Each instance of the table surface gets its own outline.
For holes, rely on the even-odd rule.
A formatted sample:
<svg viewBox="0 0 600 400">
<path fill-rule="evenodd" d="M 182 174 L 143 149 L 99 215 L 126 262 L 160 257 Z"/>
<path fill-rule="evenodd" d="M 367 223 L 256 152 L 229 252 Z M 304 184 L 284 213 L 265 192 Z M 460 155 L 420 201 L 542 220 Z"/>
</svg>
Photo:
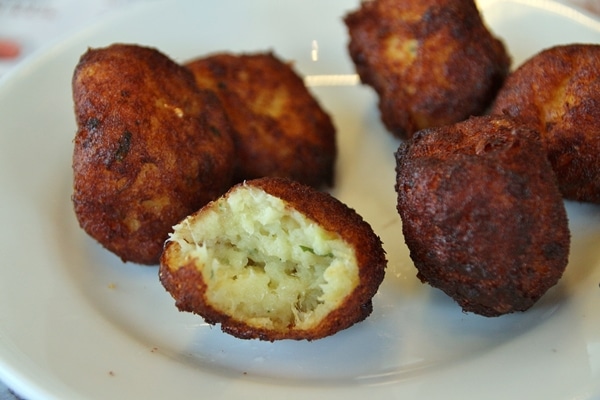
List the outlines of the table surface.
<svg viewBox="0 0 600 400">
<path fill-rule="evenodd" d="M 0 77 L 17 66 L 37 49 L 42 48 L 51 41 L 58 37 L 66 35 L 108 14 L 133 3 L 154 0 L 40 0 L 33 2 L 27 2 L 19 0 L 0 0 Z M 555 0 L 563 3 L 573 5 L 593 13 L 600 15 L 600 0 Z M 21 400 L 7 386 L 0 382 L 0 400 Z"/>
</svg>

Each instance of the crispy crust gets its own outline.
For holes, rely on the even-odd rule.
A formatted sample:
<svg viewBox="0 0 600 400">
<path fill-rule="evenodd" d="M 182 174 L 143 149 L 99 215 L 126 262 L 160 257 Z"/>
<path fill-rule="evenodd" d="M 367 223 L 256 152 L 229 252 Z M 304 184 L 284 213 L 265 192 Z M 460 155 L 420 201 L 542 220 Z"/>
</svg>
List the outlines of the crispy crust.
<svg viewBox="0 0 600 400">
<path fill-rule="evenodd" d="M 401 0 L 364 1 L 359 9 L 348 14 L 344 19 L 350 36 L 349 52 L 363 83 L 372 86 L 378 95 L 381 117 L 387 129 L 400 138 L 410 138 L 413 133 L 421 129 L 457 122 L 470 116 L 483 113 L 491 102 L 509 71 L 510 59 L 502 42 L 493 36 L 484 24 L 473 0 L 431 0 L 423 1 Z"/>
<path fill-rule="evenodd" d="M 160 281 L 176 301 L 176 306 L 182 311 L 188 311 L 201 315 L 208 323 L 215 324 L 220 323 L 223 331 L 242 339 L 257 339 L 271 341 L 283 339 L 306 340 L 314 340 L 331 335 L 365 319 L 372 311 L 372 299 L 383 279 L 387 261 L 380 241 L 371 228 L 356 212 L 326 193 L 317 191 L 308 186 L 284 178 L 262 178 L 235 185 L 225 196 L 246 186 L 259 188 L 271 195 L 284 200 L 289 208 L 297 210 L 326 230 L 339 234 L 355 251 L 359 269 L 359 284 L 345 299 L 342 304 L 330 313 L 316 326 L 310 329 L 297 329 L 293 327 L 283 330 L 260 329 L 249 325 L 244 321 L 215 309 L 205 295 L 206 284 L 194 263 L 186 260 L 185 254 L 181 254 L 181 247 L 174 241 L 167 242 L 161 261 L 160 270 Z M 209 212 L 210 204 L 197 213 Z"/>
<path fill-rule="evenodd" d="M 115 44 L 108 47 L 88 50 L 81 58 L 75 69 L 72 83 L 75 113 L 78 130 L 75 137 L 73 158 L 74 190 L 72 198 L 76 215 L 82 228 L 105 247 L 126 261 L 144 264 L 157 264 L 165 241 L 173 224 L 224 192 L 230 186 L 234 151 L 229 124 L 218 99 L 212 94 L 198 89 L 190 72 L 154 49 L 133 45 Z"/>
<path fill-rule="evenodd" d="M 238 160 L 235 181 L 270 176 L 286 177 L 316 187 L 323 185 L 333 186 L 335 161 L 337 152 L 336 147 L 335 129 L 331 119 L 305 86 L 302 79 L 293 69 L 291 64 L 283 62 L 271 52 L 267 53 L 241 54 L 220 53 L 192 60 L 184 65 L 193 72 L 200 87 L 212 90 L 217 94 L 225 106 L 234 127 Z"/>
<path fill-rule="evenodd" d="M 550 161 L 556 174 L 562 194 L 567 199 L 597 203 L 600 203 L 600 142 L 599 137 L 600 111 L 600 45 L 592 44 L 568 44 L 545 49 L 525 62 L 509 76 L 500 92 L 492 109 L 492 113 L 503 113 L 519 118 L 535 129 L 539 130 L 545 143 Z"/>
<path fill-rule="evenodd" d="M 551 287 L 558 282 L 567 264 L 570 242 L 567 216 L 552 170 L 546 158 L 537 132 L 500 115 L 474 118 L 451 126 L 421 131 L 407 143 L 400 146 L 397 153 L 397 175 L 398 211 L 402 219 L 404 237 L 421 280 L 444 291 L 465 310 L 486 316 L 495 316 L 528 309 Z"/>
</svg>

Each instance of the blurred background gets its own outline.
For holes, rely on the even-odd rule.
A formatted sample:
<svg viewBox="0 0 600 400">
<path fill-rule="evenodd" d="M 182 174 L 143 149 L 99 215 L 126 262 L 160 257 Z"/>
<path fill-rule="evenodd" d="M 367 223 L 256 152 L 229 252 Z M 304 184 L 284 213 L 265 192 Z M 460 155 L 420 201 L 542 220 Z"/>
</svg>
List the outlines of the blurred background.
<svg viewBox="0 0 600 400">
<path fill-rule="evenodd" d="M 71 32 L 77 31 L 106 15 L 134 3 L 145 2 L 155 0 L 0 0 L 0 76 L 4 75 L 26 57 L 41 48 L 66 36 Z"/>
<path fill-rule="evenodd" d="M 38 49 L 86 26 L 105 15 L 114 12 L 133 3 L 155 1 L 157 0 L 0 0 L 0 77 L 15 66 L 23 59 Z M 600 15 L 600 0 L 554 0 L 559 2 L 572 5 Z"/>
</svg>

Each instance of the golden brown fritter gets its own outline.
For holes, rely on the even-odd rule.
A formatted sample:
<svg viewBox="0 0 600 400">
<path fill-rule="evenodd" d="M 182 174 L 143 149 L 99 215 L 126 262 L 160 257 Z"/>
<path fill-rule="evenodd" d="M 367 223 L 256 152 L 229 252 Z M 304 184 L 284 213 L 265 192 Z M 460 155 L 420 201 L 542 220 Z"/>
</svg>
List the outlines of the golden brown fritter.
<svg viewBox="0 0 600 400">
<path fill-rule="evenodd" d="M 285 63 L 271 53 L 237 54 L 219 53 L 189 61 L 186 65 L 194 74 L 200 87 L 215 91 L 225 106 L 234 129 L 237 146 L 238 167 L 235 182 L 267 176 L 286 177 L 315 187 L 333 184 L 336 155 L 336 131 L 329 116 L 312 95 L 289 63 Z"/>
<path fill-rule="evenodd" d="M 212 93 L 199 90 L 191 73 L 157 50 L 135 45 L 115 44 L 108 47 L 88 50 L 81 58 L 75 69 L 72 84 L 77 126 L 73 156 L 74 192 L 72 197 L 76 214 L 82 228 L 105 247 L 126 261 L 145 264 L 157 264 L 165 241 L 174 224 L 209 201 L 221 195 L 230 187 L 233 170 L 234 148 L 228 121 L 218 98 Z"/>
<path fill-rule="evenodd" d="M 410 138 L 417 130 L 453 123 L 484 112 L 493 99 L 509 71 L 510 59 L 502 42 L 493 36 L 485 25 L 473 0 L 374 0 L 363 1 L 360 8 L 348 14 L 344 19 L 350 36 L 348 49 L 362 82 L 371 86 L 378 93 L 381 118 L 387 129 L 400 138 Z"/>
<path fill-rule="evenodd" d="M 383 279 L 386 263 L 385 254 L 380 241 L 371 228 L 356 212 L 331 196 L 308 186 L 283 178 L 266 177 L 238 184 L 222 197 L 206 206 L 177 225 L 165 247 L 160 266 L 160 280 L 176 301 L 178 309 L 201 315 L 208 323 L 221 325 L 223 331 L 240 338 L 272 341 L 281 339 L 312 340 L 331 335 L 365 319 L 372 312 L 372 299 Z"/>
<path fill-rule="evenodd" d="M 520 119 L 541 133 L 552 165 L 556 174 L 562 194 L 567 199 L 596 203 L 600 202 L 600 45 L 592 44 L 570 44 L 557 46 L 541 51 L 525 62 L 508 77 L 493 106 L 492 113 L 504 113 Z"/>
<path fill-rule="evenodd" d="M 539 133 L 503 116 L 473 117 L 457 124 L 420 131 L 397 150 L 397 208 L 402 220 L 404 237 L 420 279 L 445 292 L 465 310 L 489 317 L 528 309 L 551 287 L 560 279 L 567 264 L 570 244 L 570 236 L 565 208 L 551 167 L 544 153 Z"/>
</svg>

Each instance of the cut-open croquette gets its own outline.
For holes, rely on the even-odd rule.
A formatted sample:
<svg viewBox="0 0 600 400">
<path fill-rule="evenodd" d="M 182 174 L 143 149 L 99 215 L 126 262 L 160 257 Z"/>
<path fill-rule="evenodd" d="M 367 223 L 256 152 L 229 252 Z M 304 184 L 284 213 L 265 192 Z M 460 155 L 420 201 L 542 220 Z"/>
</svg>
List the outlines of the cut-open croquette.
<svg viewBox="0 0 600 400">
<path fill-rule="evenodd" d="M 346 15 L 345 20 L 350 39 L 348 49 L 362 82 L 371 86 L 378 95 L 381 118 L 387 129 L 400 138 L 410 138 L 417 130 L 453 123 L 484 112 L 493 99 L 509 71 L 510 59 L 503 43 L 488 30 L 473 0 L 374 0 L 362 2 L 360 8 Z"/>
<path fill-rule="evenodd" d="M 214 91 L 223 103 L 233 126 L 236 145 L 236 182 L 268 176 L 286 177 L 316 187 L 333 185 L 336 155 L 336 131 L 330 117 L 309 90 L 291 64 L 283 61 L 271 52 L 237 54 L 231 53 L 218 53 L 194 59 L 184 65 L 194 73 L 199 87 Z"/>
<path fill-rule="evenodd" d="M 600 202 L 600 44 L 568 44 L 551 47 L 536 54 L 527 60 L 508 77 L 493 106 L 492 113 L 500 114 L 505 113 L 521 120 L 533 128 L 539 130 L 546 147 L 550 161 L 556 174 L 562 194 L 566 199 L 596 203 Z"/>
<path fill-rule="evenodd" d="M 75 69 L 72 84 L 77 130 L 74 142 L 73 163 L 74 185 L 72 198 L 75 212 L 81 227 L 101 244 L 124 260 L 144 264 L 158 264 L 163 245 L 173 225 L 208 202 L 224 193 L 230 186 L 233 172 L 234 148 L 229 122 L 217 97 L 210 92 L 198 89 L 192 74 L 156 49 L 130 44 L 114 44 L 104 48 L 89 49 L 81 58 Z"/>
<path fill-rule="evenodd" d="M 271 341 L 281 339 L 318 339 L 335 333 L 365 319 L 372 312 L 372 300 L 384 276 L 386 261 L 381 243 L 368 224 L 356 212 L 328 194 L 283 178 L 261 178 L 236 185 L 226 194 L 175 226 L 161 259 L 160 274 L 161 282 L 174 298 L 178 309 L 198 314 L 211 324 L 220 323 L 223 331 L 244 339 L 256 338 Z"/>
<path fill-rule="evenodd" d="M 528 309 L 560 279 L 568 262 L 570 236 L 566 211 L 553 173 L 544 151 L 538 132 L 501 115 L 474 118 L 452 125 L 420 131 L 409 141 L 401 145 L 397 152 L 397 175 L 398 211 L 401 217 L 404 237 L 420 279 L 443 291 L 459 303 L 463 310 L 487 316 L 495 316 Z"/>
</svg>

